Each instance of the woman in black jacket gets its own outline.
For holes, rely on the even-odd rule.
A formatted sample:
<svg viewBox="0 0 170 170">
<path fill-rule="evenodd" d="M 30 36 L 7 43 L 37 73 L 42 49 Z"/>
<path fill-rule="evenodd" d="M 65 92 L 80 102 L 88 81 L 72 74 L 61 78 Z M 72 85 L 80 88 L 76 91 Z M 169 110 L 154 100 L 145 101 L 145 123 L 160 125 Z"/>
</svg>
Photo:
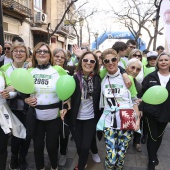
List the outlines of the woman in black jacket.
<svg viewBox="0 0 170 170">
<path fill-rule="evenodd" d="M 75 140 L 76 145 L 79 157 L 78 164 L 79 165 L 73 169 L 77 170 L 84 170 L 88 158 L 89 152 L 91 145 L 96 129 L 96 125 L 98 120 L 100 116 L 99 108 L 99 104 L 101 85 L 101 81 L 100 77 L 98 73 L 99 69 L 99 65 L 98 60 L 96 55 L 95 55 L 91 52 L 85 52 L 80 59 L 77 68 L 76 73 L 74 76 L 74 78 L 76 82 L 76 88 L 71 98 L 71 110 L 69 110 L 67 116 L 69 121 L 70 129 Z"/>
<path fill-rule="evenodd" d="M 170 101 L 170 95 L 168 95 L 168 97 L 166 101 L 161 104 L 157 105 L 154 105 L 143 103 L 143 112 L 145 113 L 147 125 L 148 134 L 147 147 L 149 159 L 148 170 L 155 170 L 155 166 L 159 164 L 159 162 L 157 156 L 157 152 L 161 144 L 163 135 L 168 122 L 170 122 L 170 109 L 169 105 Z M 168 93 L 170 93 L 170 74 L 169 67 L 170 59 L 170 55 L 165 53 L 161 53 L 158 57 L 156 61 L 156 71 L 153 72 L 147 76 L 145 78 L 142 83 L 142 93 L 144 94 L 146 90 L 153 86 L 158 85 L 160 85 L 164 87 L 168 90 Z"/>
</svg>

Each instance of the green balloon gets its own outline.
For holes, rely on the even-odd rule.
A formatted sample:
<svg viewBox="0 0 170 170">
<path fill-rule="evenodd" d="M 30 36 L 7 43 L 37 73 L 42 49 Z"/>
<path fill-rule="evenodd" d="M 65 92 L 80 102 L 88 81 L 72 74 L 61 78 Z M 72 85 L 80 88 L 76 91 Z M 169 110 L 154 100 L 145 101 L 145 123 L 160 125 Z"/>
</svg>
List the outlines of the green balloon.
<svg viewBox="0 0 170 170">
<path fill-rule="evenodd" d="M 104 67 L 104 69 L 101 69 L 99 74 L 102 80 L 106 75 L 107 71 Z"/>
<path fill-rule="evenodd" d="M 11 81 L 11 85 L 18 91 L 26 94 L 30 94 L 34 93 L 34 81 L 33 77 L 27 70 L 22 68 L 17 68 L 19 69 L 16 69 L 12 72 L 10 77 Z"/>
<path fill-rule="evenodd" d="M 146 68 L 145 75 L 146 76 L 151 73 L 155 71 L 155 67 L 148 67 L 150 68 Z"/>
<path fill-rule="evenodd" d="M 168 97 L 168 93 L 167 89 L 159 85 L 155 85 L 157 86 L 153 86 L 148 89 L 144 94 L 142 98 L 142 100 L 146 103 L 154 105 L 160 104 L 164 102 Z"/>
<path fill-rule="evenodd" d="M 56 87 L 56 91 L 58 96 L 61 101 L 62 99 L 62 101 L 67 99 L 72 95 L 75 90 L 76 85 L 75 81 L 73 77 L 68 75 L 62 75 L 64 76 L 59 76 L 61 77 L 57 80 Z"/>
</svg>

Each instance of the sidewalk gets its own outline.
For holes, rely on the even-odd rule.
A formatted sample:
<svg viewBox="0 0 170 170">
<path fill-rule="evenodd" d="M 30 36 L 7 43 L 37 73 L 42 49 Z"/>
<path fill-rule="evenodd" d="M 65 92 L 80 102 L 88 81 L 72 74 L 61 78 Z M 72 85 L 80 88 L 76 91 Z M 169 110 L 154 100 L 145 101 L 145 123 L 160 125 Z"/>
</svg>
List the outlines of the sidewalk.
<svg viewBox="0 0 170 170">
<path fill-rule="evenodd" d="M 131 142 L 130 146 L 127 152 L 125 161 L 125 165 L 123 170 L 147 170 L 147 154 L 146 145 L 142 145 L 142 152 L 137 152 L 133 147 Z M 159 164 L 156 168 L 156 170 L 169 170 L 170 168 L 170 155 L 169 157 L 170 149 L 170 124 L 167 125 L 166 131 L 163 138 L 162 144 L 159 150 L 158 154 Z M 59 170 L 73 170 L 74 168 L 77 164 L 78 157 L 76 153 L 76 150 L 74 141 L 69 141 L 66 166 L 60 167 L 59 166 Z M 91 158 L 91 155 L 89 155 L 88 163 L 86 170 L 104 170 L 104 166 L 105 150 L 104 142 L 102 139 L 102 141 L 98 143 L 99 154 L 101 158 L 101 163 L 94 163 Z M 28 169 L 29 170 L 36 170 L 34 160 L 33 150 L 32 143 L 27 157 Z M 47 152 L 45 150 L 45 156 L 46 170 L 50 170 L 50 165 Z M 5 170 L 8 170 L 9 161 L 10 157 L 10 147 L 8 147 L 8 156 L 7 169 Z"/>
</svg>

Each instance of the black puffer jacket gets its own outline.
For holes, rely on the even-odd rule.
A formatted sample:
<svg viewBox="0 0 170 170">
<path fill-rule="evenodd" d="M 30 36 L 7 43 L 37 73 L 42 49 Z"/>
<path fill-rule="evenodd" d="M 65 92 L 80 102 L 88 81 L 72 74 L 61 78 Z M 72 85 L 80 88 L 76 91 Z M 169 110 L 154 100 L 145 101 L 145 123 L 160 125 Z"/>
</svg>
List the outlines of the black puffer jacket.
<svg viewBox="0 0 170 170">
<path fill-rule="evenodd" d="M 147 104 L 143 102 L 143 110 L 146 114 L 147 117 L 147 113 L 148 114 L 152 116 L 158 120 L 160 122 L 170 122 L 170 95 L 168 97 L 166 101 L 161 104 L 157 105 L 155 105 Z M 161 85 L 160 82 L 157 72 L 159 72 L 156 70 L 145 77 L 142 83 L 142 93 L 140 95 L 141 98 L 143 94 L 144 94 L 146 90 L 153 86 L 157 85 Z M 170 94 L 170 80 L 169 80 L 166 86 L 166 88 L 168 91 L 168 93 Z"/>
<path fill-rule="evenodd" d="M 71 97 L 71 111 L 70 109 L 66 115 L 66 117 L 67 117 L 70 124 L 75 125 L 81 101 L 81 96 L 80 83 L 78 78 L 77 75 L 74 75 L 74 77 L 76 84 L 76 88 L 72 96 Z M 96 121 L 96 124 L 101 115 L 101 111 L 99 111 L 100 91 L 101 93 L 101 79 L 99 75 L 94 75 L 93 80 L 93 88 L 94 90 L 92 94 L 93 102 L 94 113 Z"/>
</svg>

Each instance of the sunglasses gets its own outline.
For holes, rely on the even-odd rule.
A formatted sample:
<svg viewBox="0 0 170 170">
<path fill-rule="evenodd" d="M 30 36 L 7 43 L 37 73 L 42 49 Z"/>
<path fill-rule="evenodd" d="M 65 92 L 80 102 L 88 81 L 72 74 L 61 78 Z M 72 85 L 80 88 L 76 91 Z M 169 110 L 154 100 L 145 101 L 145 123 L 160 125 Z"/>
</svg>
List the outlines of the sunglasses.
<svg viewBox="0 0 170 170">
<path fill-rule="evenodd" d="M 47 54 L 51 53 L 47 50 L 37 50 L 36 53 L 40 54 L 44 53 L 42 54 Z"/>
<path fill-rule="evenodd" d="M 142 58 L 142 55 L 133 54 L 134 57 L 137 57 Z"/>
<path fill-rule="evenodd" d="M 110 59 L 104 59 L 103 62 L 104 64 L 108 64 L 108 63 L 112 62 L 112 63 L 117 61 L 117 58 L 114 57 Z"/>
<path fill-rule="evenodd" d="M 133 70 L 137 70 L 135 71 L 140 72 L 141 70 L 141 68 L 138 68 L 134 66 L 129 67 Z"/>
<path fill-rule="evenodd" d="M 8 47 L 4 47 L 4 50 L 10 50 L 12 48 Z"/>
<path fill-rule="evenodd" d="M 131 48 L 131 49 L 135 49 L 137 47 L 131 46 L 127 46 Z"/>
<path fill-rule="evenodd" d="M 149 61 L 158 59 L 155 57 L 149 57 L 148 59 Z"/>
<path fill-rule="evenodd" d="M 81 60 L 86 63 L 89 62 L 92 64 L 95 64 L 96 62 L 96 61 L 92 59 L 88 59 L 84 58 Z"/>
</svg>

